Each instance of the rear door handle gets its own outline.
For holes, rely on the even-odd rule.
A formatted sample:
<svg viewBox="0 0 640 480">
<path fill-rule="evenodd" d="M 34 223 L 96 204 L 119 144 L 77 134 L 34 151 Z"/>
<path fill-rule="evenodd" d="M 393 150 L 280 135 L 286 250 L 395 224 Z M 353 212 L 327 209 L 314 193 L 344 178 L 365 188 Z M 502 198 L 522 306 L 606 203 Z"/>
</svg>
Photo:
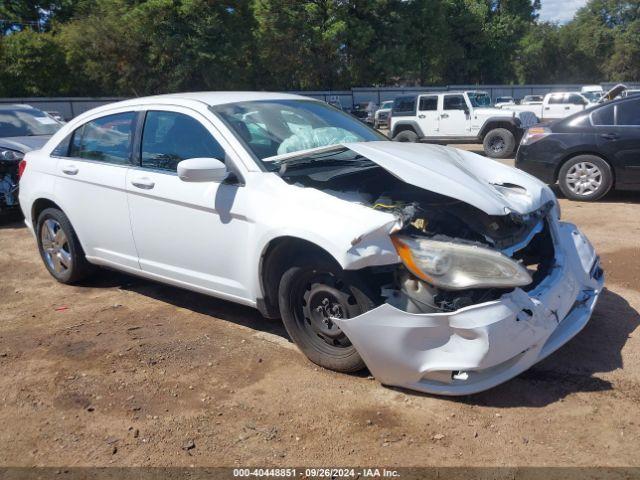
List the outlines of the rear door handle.
<svg viewBox="0 0 640 480">
<path fill-rule="evenodd" d="M 606 134 L 601 134 L 601 137 L 607 140 L 616 140 L 620 138 L 618 134 L 614 133 L 604 133 Z"/>
<path fill-rule="evenodd" d="M 443 113 L 441 116 L 441 118 L 449 118 L 449 114 Z"/>
<path fill-rule="evenodd" d="M 155 184 L 152 180 L 146 177 L 141 177 L 143 178 L 138 178 L 131 180 L 131 184 L 137 188 L 149 190 L 154 188 Z"/>
<path fill-rule="evenodd" d="M 418 118 L 423 119 L 425 118 L 425 115 L 421 114 L 422 115 L 418 115 Z"/>
<path fill-rule="evenodd" d="M 63 173 L 67 174 L 68 175 L 75 175 L 78 173 L 79 169 L 74 165 L 64 165 L 61 169 Z"/>
</svg>

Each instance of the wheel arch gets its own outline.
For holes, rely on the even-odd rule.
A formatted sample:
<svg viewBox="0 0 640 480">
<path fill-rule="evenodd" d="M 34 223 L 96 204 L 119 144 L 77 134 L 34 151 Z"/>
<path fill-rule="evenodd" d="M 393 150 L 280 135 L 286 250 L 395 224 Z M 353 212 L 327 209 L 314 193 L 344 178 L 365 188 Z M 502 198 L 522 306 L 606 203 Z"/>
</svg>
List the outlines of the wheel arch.
<svg viewBox="0 0 640 480">
<path fill-rule="evenodd" d="M 559 173 L 563 165 L 572 159 L 578 156 L 585 155 L 589 155 L 594 156 L 599 158 L 608 164 L 611 171 L 612 179 L 612 188 L 615 188 L 616 180 L 616 172 L 615 168 L 610 160 L 605 156 L 598 152 L 591 151 L 583 151 L 573 152 L 567 155 L 556 165 L 554 173 L 554 182 L 558 183 L 559 179 Z"/>
<path fill-rule="evenodd" d="M 40 197 L 33 202 L 30 213 L 31 217 L 30 219 L 35 230 L 36 223 L 41 212 L 48 208 L 56 208 L 64 213 L 64 211 L 57 203 L 52 200 L 48 198 Z"/>
<path fill-rule="evenodd" d="M 319 254 L 334 262 L 340 267 L 340 262 L 328 251 L 314 242 L 298 237 L 287 235 L 272 238 L 264 247 L 260 256 L 258 276 L 259 280 L 260 296 L 257 300 L 257 307 L 266 318 L 280 318 L 278 303 L 278 287 L 283 274 L 292 265 L 295 258 L 302 254 Z"/>
<path fill-rule="evenodd" d="M 517 140 L 518 134 L 518 129 L 514 119 L 504 119 L 490 119 L 486 121 L 479 133 L 480 138 L 483 142 L 485 137 L 490 131 L 498 128 L 502 128 L 510 131 L 514 136 Z"/>
<path fill-rule="evenodd" d="M 399 120 L 394 124 L 393 129 L 391 133 L 391 138 L 395 137 L 398 134 L 403 131 L 412 131 L 418 135 L 418 137 L 424 137 L 423 133 L 420 127 L 416 121 L 410 120 Z"/>
</svg>

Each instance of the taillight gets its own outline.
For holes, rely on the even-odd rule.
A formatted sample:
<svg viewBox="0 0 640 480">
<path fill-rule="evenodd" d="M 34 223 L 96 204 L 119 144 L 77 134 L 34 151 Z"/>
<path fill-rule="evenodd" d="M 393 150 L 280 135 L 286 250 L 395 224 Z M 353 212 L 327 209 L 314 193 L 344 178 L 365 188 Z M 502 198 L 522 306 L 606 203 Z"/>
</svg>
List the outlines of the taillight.
<svg viewBox="0 0 640 480">
<path fill-rule="evenodd" d="M 18 166 L 18 170 L 17 175 L 18 173 L 18 178 L 19 180 L 22 176 L 26 168 L 27 164 L 26 159 L 25 161 L 24 159 L 20 161 Z"/>
</svg>

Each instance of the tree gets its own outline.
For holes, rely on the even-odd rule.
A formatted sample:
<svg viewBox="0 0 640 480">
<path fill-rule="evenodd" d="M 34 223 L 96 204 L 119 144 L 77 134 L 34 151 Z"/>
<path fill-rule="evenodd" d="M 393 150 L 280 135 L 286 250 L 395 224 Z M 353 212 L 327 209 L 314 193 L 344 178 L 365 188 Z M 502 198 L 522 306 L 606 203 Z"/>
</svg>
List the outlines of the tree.
<svg viewBox="0 0 640 480">
<path fill-rule="evenodd" d="M 48 33 L 37 33 L 30 30 L 17 32 L 5 37 L 1 40 L 0 57 L 0 96 L 51 96 L 64 95 L 67 91 L 68 72 L 66 68 L 63 50 L 53 36 Z"/>
</svg>

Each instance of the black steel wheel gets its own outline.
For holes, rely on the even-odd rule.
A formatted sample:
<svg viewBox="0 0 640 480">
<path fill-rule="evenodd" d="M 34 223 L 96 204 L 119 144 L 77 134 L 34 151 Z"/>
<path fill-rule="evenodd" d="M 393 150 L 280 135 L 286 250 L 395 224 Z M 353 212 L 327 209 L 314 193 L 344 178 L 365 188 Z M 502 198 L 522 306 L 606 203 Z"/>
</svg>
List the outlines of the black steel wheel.
<svg viewBox="0 0 640 480">
<path fill-rule="evenodd" d="M 279 305 L 284 325 L 292 339 L 311 361 L 323 367 L 342 372 L 355 372 L 365 367 L 364 363 L 349 339 L 331 319 L 338 318 L 352 318 L 365 312 L 375 306 L 371 296 L 364 293 L 367 289 L 358 279 L 355 274 L 346 275 L 335 263 L 320 256 L 313 256 L 301 260 L 285 272 L 281 280 L 279 290 Z"/>
</svg>

